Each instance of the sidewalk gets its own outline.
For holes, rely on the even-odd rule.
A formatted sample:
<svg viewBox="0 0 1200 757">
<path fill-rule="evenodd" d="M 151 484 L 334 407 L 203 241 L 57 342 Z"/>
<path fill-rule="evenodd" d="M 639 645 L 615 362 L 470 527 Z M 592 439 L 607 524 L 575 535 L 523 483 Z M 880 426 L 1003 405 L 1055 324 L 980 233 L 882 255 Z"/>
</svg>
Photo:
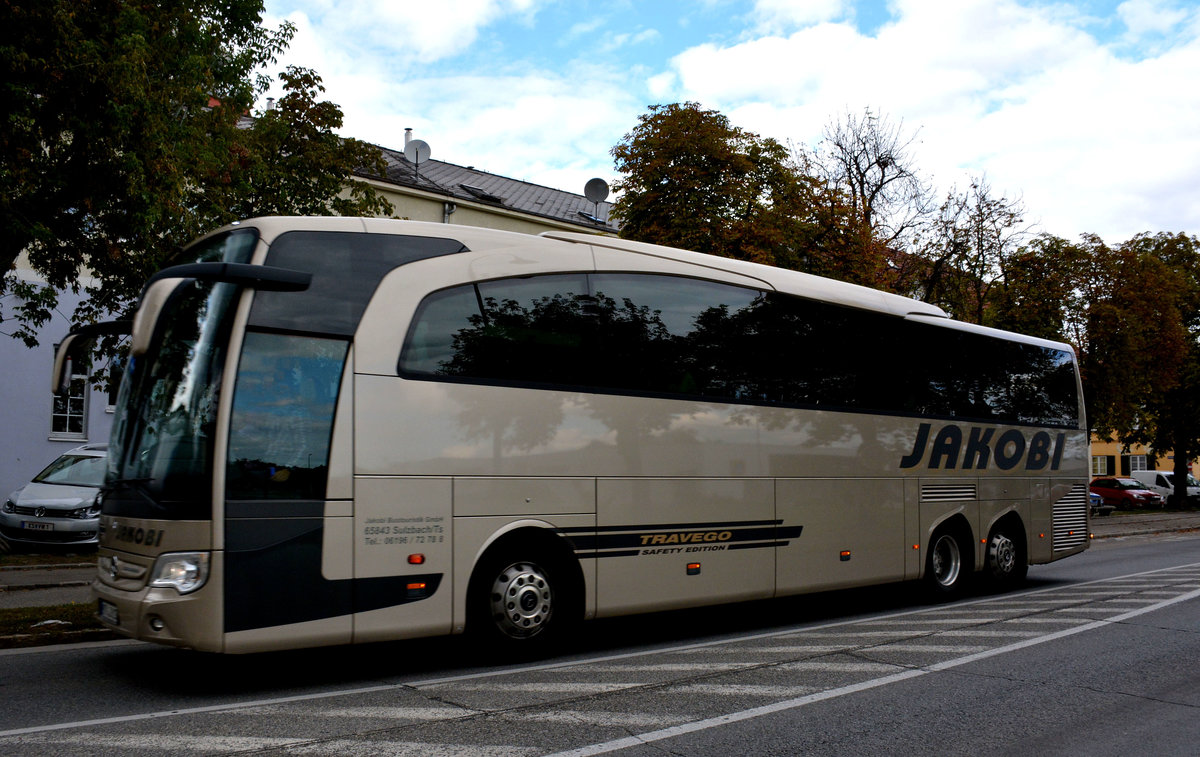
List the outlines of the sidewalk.
<svg viewBox="0 0 1200 757">
<path fill-rule="evenodd" d="M 1200 530 L 1200 512 L 1194 511 L 1177 512 L 1167 511 L 1155 511 L 1092 517 L 1091 522 L 1091 530 L 1095 539 L 1100 539 L 1160 533 L 1193 531 Z"/>
<path fill-rule="evenodd" d="M 57 565 L 21 566 L 0 568 L 0 608 L 37 607 L 79 602 L 91 602 L 90 585 L 96 574 L 95 564 L 83 564 L 76 562 Z"/>
</svg>

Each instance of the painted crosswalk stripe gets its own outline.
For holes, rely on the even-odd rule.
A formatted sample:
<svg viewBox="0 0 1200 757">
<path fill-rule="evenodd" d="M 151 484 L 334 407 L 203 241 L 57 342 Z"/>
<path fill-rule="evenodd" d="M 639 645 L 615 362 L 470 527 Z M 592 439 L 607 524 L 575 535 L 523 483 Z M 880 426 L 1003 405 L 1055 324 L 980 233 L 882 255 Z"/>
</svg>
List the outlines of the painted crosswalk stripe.
<svg viewBox="0 0 1200 757">
<path fill-rule="evenodd" d="M 1182 602 L 1200 597 L 1200 589 L 1152 606 L 1116 615 L 1106 619 L 1084 624 L 942 662 L 918 669 L 910 669 L 862 682 L 823 691 L 775 703 L 655 731 L 554 753 L 547 757 L 590 757 L 632 747 L 655 743 L 668 739 L 795 709 L 812 704 L 876 688 L 942 671 L 1108 626 Z"/>
<path fill-rule="evenodd" d="M 656 715 L 647 713 L 565 710 L 554 711 L 509 713 L 505 717 L 522 721 L 569 724 L 585 724 L 595 726 L 612 726 L 626 728 L 662 727 L 686 722 L 690 719 L 684 715 Z"/>
<path fill-rule="evenodd" d="M 873 652 L 906 652 L 929 653 L 967 653 L 979 651 L 991 647 L 976 645 L 948 645 L 893 643 L 874 648 Z"/>
<path fill-rule="evenodd" d="M 816 691 L 815 687 L 807 686 L 775 685 L 731 684 L 689 684 L 682 686 L 674 687 L 670 690 L 693 694 L 702 694 L 708 696 L 733 696 L 737 697 L 758 696 L 777 698 L 781 697 L 788 698 L 804 695 Z"/>
</svg>

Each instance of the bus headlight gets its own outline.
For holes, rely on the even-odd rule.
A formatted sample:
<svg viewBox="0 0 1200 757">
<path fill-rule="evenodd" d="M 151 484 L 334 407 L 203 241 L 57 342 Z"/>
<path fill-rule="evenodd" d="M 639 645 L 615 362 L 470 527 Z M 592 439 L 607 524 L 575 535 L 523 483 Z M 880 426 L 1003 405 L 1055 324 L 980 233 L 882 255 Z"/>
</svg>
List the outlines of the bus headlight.
<svg viewBox="0 0 1200 757">
<path fill-rule="evenodd" d="M 209 557 L 208 552 L 188 552 L 186 553 L 169 553 L 159 556 L 150 575 L 150 587 L 173 588 L 181 594 L 194 592 L 203 586 L 208 577 Z"/>
</svg>

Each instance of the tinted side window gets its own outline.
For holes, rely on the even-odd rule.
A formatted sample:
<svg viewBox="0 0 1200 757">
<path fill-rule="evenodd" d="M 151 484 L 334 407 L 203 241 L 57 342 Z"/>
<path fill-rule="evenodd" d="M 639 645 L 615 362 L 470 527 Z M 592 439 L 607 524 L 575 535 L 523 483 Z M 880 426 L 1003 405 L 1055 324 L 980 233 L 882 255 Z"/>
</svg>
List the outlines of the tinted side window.
<svg viewBox="0 0 1200 757">
<path fill-rule="evenodd" d="M 596 274 L 592 278 L 595 295 L 595 316 L 600 335 L 600 350 L 593 374 L 595 383 L 604 388 L 656 394 L 710 397 L 759 399 L 745 394 L 744 383 L 743 347 L 738 341 L 740 324 L 762 302 L 762 291 L 689 278 L 628 274 Z"/>
<path fill-rule="evenodd" d="M 459 287 L 429 295 L 419 308 L 401 356 L 400 370 L 407 375 L 568 387 L 575 389 L 711 399 L 718 401 L 925 416 L 1019 424 L 1074 426 L 1077 422 L 1077 397 L 1073 359 L 1069 353 L 906 320 L 898 317 L 715 282 L 661 275 L 599 273 L 510 279 Z"/>
<path fill-rule="evenodd" d="M 253 326 L 344 336 L 353 335 L 364 310 L 382 278 L 394 268 L 418 260 L 466 251 L 465 245 L 453 239 L 353 232 L 296 232 L 284 233 L 273 242 L 266 259 L 267 265 L 313 273 L 311 286 L 303 292 L 257 292 L 249 322 Z"/>
<path fill-rule="evenodd" d="M 553 386 L 590 385 L 589 369 L 596 351 L 596 324 L 586 274 L 565 274 L 486 282 L 439 291 L 424 299 L 417 312 L 400 358 L 400 371 L 409 374 Z"/>
</svg>

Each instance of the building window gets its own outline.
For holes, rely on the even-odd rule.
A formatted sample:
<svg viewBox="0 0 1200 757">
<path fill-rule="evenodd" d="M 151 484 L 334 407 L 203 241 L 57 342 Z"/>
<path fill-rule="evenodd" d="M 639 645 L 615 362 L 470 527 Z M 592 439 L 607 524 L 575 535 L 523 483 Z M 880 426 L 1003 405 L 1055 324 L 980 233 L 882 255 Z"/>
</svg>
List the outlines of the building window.
<svg viewBox="0 0 1200 757">
<path fill-rule="evenodd" d="M 1147 470 L 1147 455 L 1131 455 L 1129 458 L 1129 462 L 1130 472 Z"/>
<path fill-rule="evenodd" d="M 86 376 L 76 374 L 72 379 L 69 391 L 64 395 L 55 395 L 53 401 L 51 439 L 86 440 L 89 385 Z"/>
<path fill-rule="evenodd" d="M 1093 476 L 1101 476 L 1108 475 L 1108 458 L 1105 456 L 1092 456 L 1091 472 Z"/>
</svg>

